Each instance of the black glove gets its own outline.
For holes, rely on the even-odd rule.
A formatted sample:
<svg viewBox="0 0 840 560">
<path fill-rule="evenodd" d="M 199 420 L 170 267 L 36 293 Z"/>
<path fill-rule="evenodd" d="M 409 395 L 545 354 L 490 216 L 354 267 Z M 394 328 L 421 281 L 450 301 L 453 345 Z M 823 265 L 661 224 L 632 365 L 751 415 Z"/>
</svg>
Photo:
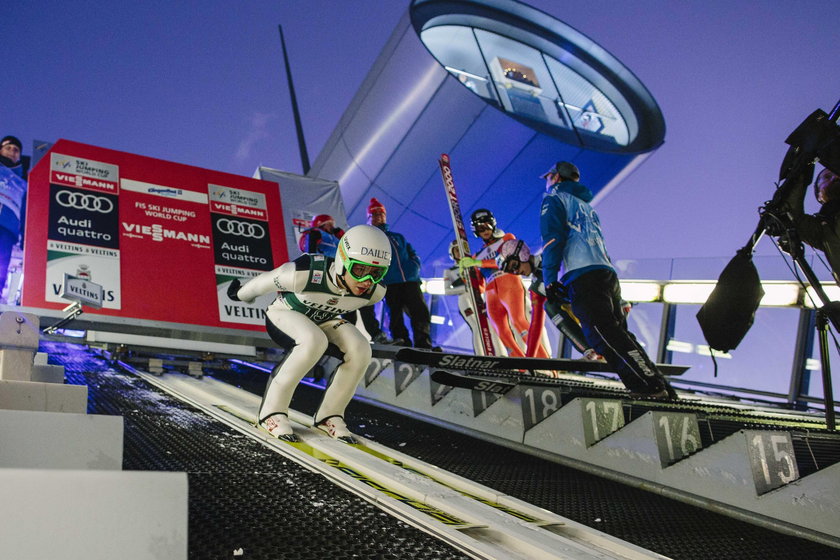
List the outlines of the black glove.
<svg viewBox="0 0 840 560">
<path fill-rule="evenodd" d="M 230 299 L 234 301 L 240 301 L 238 296 L 238 292 L 241 287 L 241 283 L 239 279 L 235 279 L 231 281 L 231 282 L 227 290 L 227 294 Z"/>
<path fill-rule="evenodd" d="M 568 302 L 568 295 L 565 287 L 562 283 L 555 281 L 545 286 L 546 297 L 549 301 L 558 305 L 565 302 Z"/>
</svg>

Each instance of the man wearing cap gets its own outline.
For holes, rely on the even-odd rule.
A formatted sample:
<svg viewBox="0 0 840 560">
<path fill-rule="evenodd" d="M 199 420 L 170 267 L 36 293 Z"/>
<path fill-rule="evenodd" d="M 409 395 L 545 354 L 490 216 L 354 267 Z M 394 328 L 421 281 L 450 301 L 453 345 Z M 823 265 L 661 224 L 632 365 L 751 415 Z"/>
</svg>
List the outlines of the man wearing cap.
<svg viewBox="0 0 840 560">
<path fill-rule="evenodd" d="M 367 211 L 368 223 L 384 231 L 389 239 L 392 249 L 391 265 L 382 282 L 387 289 L 385 300 L 389 313 L 389 331 L 395 345 L 410 346 L 409 334 L 404 321 L 403 313 L 407 314 L 410 320 L 413 333 L 414 347 L 432 349 L 430 332 L 431 328 L 431 315 L 421 292 L 420 272 L 421 264 L 418 255 L 402 234 L 391 231 L 386 222 L 386 210 L 383 204 L 375 198 L 371 198 Z"/>
<path fill-rule="evenodd" d="M 19 139 L 13 136 L 6 136 L 0 142 L 0 295 L 5 287 L 12 253 L 14 246 L 22 240 L 21 235 L 25 211 L 25 204 L 27 185 L 25 179 L 25 174 L 21 160 L 22 145 Z"/>
<path fill-rule="evenodd" d="M 565 286 L 571 302 L 572 310 L 579 320 L 586 340 L 614 369 L 634 397 L 676 398 L 676 394 L 628 328 L 622 307 L 619 280 L 607 253 L 598 216 L 589 203 L 593 197 L 592 192 L 579 182 L 581 173 L 574 164 L 561 160 L 544 174 L 546 193 L 541 204 L 540 227 L 543 244 L 543 276 L 549 298 L 559 296 Z"/>
</svg>

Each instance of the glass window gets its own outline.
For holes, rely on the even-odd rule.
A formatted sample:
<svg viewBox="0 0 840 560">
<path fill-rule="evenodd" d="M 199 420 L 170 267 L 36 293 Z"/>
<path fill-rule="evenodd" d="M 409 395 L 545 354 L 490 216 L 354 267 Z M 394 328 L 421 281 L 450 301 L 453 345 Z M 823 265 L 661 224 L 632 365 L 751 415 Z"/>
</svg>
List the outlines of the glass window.
<svg viewBox="0 0 840 560">
<path fill-rule="evenodd" d="M 492 84 L 488 69 L 483 60 L 471 28 L 460 26 L 437 26 L 422 32 L 421 38 L 423 42 L 439 62 L 466 87 L 476 94 L 490 102 L 495 106 L 499 106 L 499 102 Z"/>
<path fill-rule="evenodd" d="M 639 303 L 633 305 L 627 318 L 628 328 L 636 337 L 651 359 L 655 361 L 658 350 L 659 337 L 661 328 L 662 316 L 664 305 L 660 303 Z"/>
<path fill-rule="evenodd" d="M 813 344 L 810 357 L 806 366 L 807 380 L 803 380 L 803 393 L 809 396 L 820 400 L 824 399 L 825 393 L 823 379 L 823 364 L 821 363 L 819 343 L 819 331 L 815 330 Z M 837 401 L 840 388 L 840 354 L 838 350 L 838 344 L 834 330 L 831 326 L 827 339 L 827 345 L 831 378 L 832 399 Z"/>
<path fill-rule="evenodd" d="M 627 124 L 613 103 L 599 90 L 592 83 L 564 64 L 550 57 L 545 58 L 554 79 L 561 91 L 558 103 L 563 105 L 568 112 L 575 128 L 586 133 L 595 134 L 610 138 L 617 144 L 624 146 L 631 142 Z"/>
<path fill-rule="evenodd" d="M 474 30 L 481 50 L 496 87 L 504 109 L 520 117 L 550 124 L 559 128 L 570 129 L 572 125 L 569 114 L 563 106 L 558 103 L 559 97 L 540 51 L 517 41 L 484 30 Z"/>
<path fill-rule="evenodd" d="M 566 131 L 575 130 L 581 143 L 586 144 L 587 137 L 622 146 L 628 145 L 636 136 L 635 118 L 632 114 L 624 115 L 616 106 L 631 110 L 623 98 L 612 99 L 580 73 L 580 61 L 571 56 L 566 62 L 559 61 L 526 44 L 489 31 L 456 25 L 441 25 L 424 30 L 420 38 L 440 63 L 467 88 L 494 105 L 523 119 L 549 125 Z M 610 95 L 621 97 L 610 86 Z"/>
<path fill-rule="evenodd" d="M 789 389 L 799 310 L 795 308 L 761 308 L 757 311 L 753 326 L 735 350 L 726 355 L 717 354 L 718 376 L 714 377 L 713 361 L 708 354 L 708 347 L 696 318 L 700 305 L 678 305 L 676 315 L 674 336 L 668 347 L 673 351 L 672 363 L 692 366 L 689 370 L 676 380 L 695 381 L 759 391 L 766 391 L 786 395 Z"/>
</svg>

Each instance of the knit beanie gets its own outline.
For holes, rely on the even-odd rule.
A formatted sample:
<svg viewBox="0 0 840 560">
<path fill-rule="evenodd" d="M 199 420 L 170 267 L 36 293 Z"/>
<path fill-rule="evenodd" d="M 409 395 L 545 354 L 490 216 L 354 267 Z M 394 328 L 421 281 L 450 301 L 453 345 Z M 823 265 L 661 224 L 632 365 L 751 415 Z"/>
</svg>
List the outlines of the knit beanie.
<svg viewBox="0 0 840 560">
<path fill-rule="evenodd" d="M 367 209 L 367 216 L 370 217 L 375 210 L 380 210 L 386 213 L 386 210 L 383 204 L 375 198 L 371 198 L 370 203 Z"/>
<path fill-rule="evenodd" d="M 21 150 L 23 149 L 21 141 L 15 136 L 8 135 L 0 140 L 0 146 L 8 142 L 9 143 L 17 146 Z"/>
</svg>

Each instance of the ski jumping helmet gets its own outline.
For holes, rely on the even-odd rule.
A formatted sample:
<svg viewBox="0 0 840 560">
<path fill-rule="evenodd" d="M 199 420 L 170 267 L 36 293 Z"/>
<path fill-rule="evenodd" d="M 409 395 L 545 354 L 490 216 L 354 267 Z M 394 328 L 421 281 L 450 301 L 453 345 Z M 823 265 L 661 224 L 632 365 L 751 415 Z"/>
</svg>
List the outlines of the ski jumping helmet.
<svg viewBox="0 0 840 560">
<path fill-rule="evenodd" d="M 478 225 L 490 226 L 495 234 L 496 226 L 496 221 L 494 216 L 490 210 L 486 209 L 476 209 L 471 215 L 471 224 L 473 233 L 476 237 L 480 237 L 478 233 Z"/>
<path fill-rule="evenodd" d="M 314 217 L 311 222 L 311 228 L 320 228 L 327 223 L 330 222 L 336 223 L 333 217 L 327 214 L 322 214 Z"/>
<path fill-rule="evenodd" d="M 469 250 L 465 251 L 463 246 L 459 248 L 458 240 L 454 239 L 449 245 L 448 252 L 451 259 L 457 264 L 460 260 L 460 259 L 466 256 L 469 256 Z M 456 256 L 456 252 L 461 256 Z M 466 245 L 466 242 L 463 244 Z"/>
<path fill-rule="evenodd" d="M 496 260 L 498 268 L 504 272 L 511 273 L 517 273 L 522 263 L 528 261 L 531 256 L 530 250 L 526 243 L 520 239 L 510 239 L 501 244 L 498 250 Z"/>
<path fill-rule="evenodd" d="M 380 282 L 385 276 L 391 261 L 391 244 L 385 233 L 378 228 L 367 225 L 358 225 L 349 229 L 340 240 L 335 262 L 335 272 L 337 277 L 347 271 L 354 280 L 361 282 L 369 279 L 375 284 Z"/>
</svg>

